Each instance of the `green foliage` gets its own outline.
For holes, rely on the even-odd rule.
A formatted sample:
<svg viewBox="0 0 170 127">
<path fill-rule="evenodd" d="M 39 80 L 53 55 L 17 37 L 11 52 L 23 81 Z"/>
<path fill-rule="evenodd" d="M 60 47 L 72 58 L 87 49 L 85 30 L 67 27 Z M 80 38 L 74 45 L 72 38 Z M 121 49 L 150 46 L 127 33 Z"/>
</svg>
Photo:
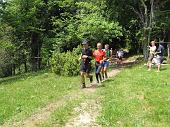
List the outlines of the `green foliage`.
<svg viewBox="0 0 170 127">
<path fill-rule="evenodd" d="M 169 28 L 169 20 L 168 1 L 164 0 L 156 2 L 154 2 L 154 15 L 151 26 L 144 24 L 149 24 L 150 11 L 151 6 L 149 0 L 139 0 L 141 1 L 127 0 L 129 1 L 124 0 L 120 1 L 120 0 L 77 0 L 8 0 L 6 1 L 1 1 L 0 4 L 0 41 L 2 45 L 4 50 L 5 45 L 8 47 L 12 46 L 11 51 L 14 57 L 13 64 L 17 67 L 12 69 L 15 70 L 20 69 L 20 66 L 25 66 L 25 71 L 30 70 L 36 71 L 41 68 L 46 68 L 49 64 L 49 60 L 52 54 L 52 52 L 58 49 L 62 52 L 71 51 L 80 44 L 82 40 L 86 39 L 90 41 L 93 48 L 95 47 L 97 42 L 112 43 L 112 48 L 123 47 L 126 45 L 129 50 L 135 53 L 136 49 L 139 49 L 143 42 L 147 40 L 148 41 L 151 34 L 152 37 L 162 34 L 168 34 Z M 148 10 L 145 16 L 144 9 L 144 4 Z M 150 29 L 152 26 L 152 32 L 150 33 Z M 8 32 L 3 33 L 3 29 Z M 27 67 L 26 65 L 32 65 Z M 148 35 L 148 40 L 146 38 Z"/>
<path fill-rule="evenodd" d="M 103 16 L 101 11 L 102 7 L 100 4 L 98 4 L 92 3 L 95 1 L 92 1 L 88 2 L 77 2 L 74 4 L 74 8 L 76 12 L 77 13 L 65 12 L 64 12 L 59 15 L 64 17 L 62 19 L 57 16 L 53 19 L 53 24 L 55 27 L 55 31 L 59 31 L 59 32 L 55 37 L 55 45 L 58 49 L 58 47 L 62 48 L 62 50 L 69 50 L 76 46 L 80 44 L 83 39 L 87 39 L 94 42 L 91 46 L 94 46 L 96 42 L 101 41 L 111 42 L 113 38 L 117 38 L 121 36 L 122 36 L 122 28 L 119 24 L 118 22 L 113 21 L 109 21 Z M 62 29 L 62 31 L 58 30 Z"/>
<path fill-rule="evenodd" d="M 79 52 L 81 51 L 79 47 L 74 49 L 73 50 L 72 52 L 70 51 L 65 52 L 61 53 L 59 51 L 55 51 L 53 54 L 51 59 L 50 62 L 52 69 L 53 72 L 59 75 L 72 76 L 78 75 L 79 74 L 80 62 L 79 60 L 80 54 Z"/>
<path fill-rule="evenodd" d="M 6 24 L 1 24 L 0 22 L 0 77 L 9 76 L 12 74 L 12 69 L 11 71 L 12 65 L 12 64 L 14 60 L 13 56 L 12 56 L 14 52 L 14 48 L 15 48 L 13 44 L 11 42 L 12 38 L 11 40 L 12 36 L 11 37 L 12 28 L 7 26 Z"/>
<path fill-rule="evenodd" d="M 90 40 L 94 40 L 96 42 L 100 41 L 103 42 L 103 41 L 110 42 L 112 41 L 112 38 L 114 38 L 122 36 L 122 28 L 120 27 L 118 22 L 110 22 L 105 19 L 105 18 L 100 15 L 96 13 L 91 13 L 93 14 L 90 14 L 82 18 L 82 22 L 79 26 L 78 31 L 80 35 L 79 36 L 83 38 L 89 38 Z"/>
</svg>

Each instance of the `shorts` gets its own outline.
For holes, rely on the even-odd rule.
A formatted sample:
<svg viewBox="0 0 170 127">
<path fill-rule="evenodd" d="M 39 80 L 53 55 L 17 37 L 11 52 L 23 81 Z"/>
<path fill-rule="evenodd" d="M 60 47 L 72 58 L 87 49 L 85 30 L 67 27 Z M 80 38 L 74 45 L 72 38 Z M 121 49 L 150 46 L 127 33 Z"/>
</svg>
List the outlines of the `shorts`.
<svg viewBox="0 0 170 127">
<path fill-rule="evenodd" d="M 87 63 L 89 64 L 82 62 L 80 66 L 80 70 L 81 72 L 90 73 L 91 71 L 91 63 Z"/>
<path fill-rule="evenodd" d="M 153 57 L 153 61 L 156 65 L 160 65 L 162 63 L 163 57 L 162 56 L 158 56 L 154 58 Z"/>
<path fill-rule="evenodd" d="M 107 61 L 104 61 L 102 65 L 104 67 L 108 68 L 109 67 L 109 63 L 111 62 Z"/>
</svg>

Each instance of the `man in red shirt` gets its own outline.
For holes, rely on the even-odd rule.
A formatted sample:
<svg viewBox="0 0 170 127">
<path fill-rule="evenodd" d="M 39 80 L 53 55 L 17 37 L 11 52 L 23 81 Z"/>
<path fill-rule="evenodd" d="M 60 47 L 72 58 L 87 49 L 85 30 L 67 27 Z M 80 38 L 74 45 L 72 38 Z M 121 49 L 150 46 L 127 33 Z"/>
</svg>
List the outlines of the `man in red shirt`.
<svg viewBox="0 0 170 127">
<path fill-rule="evenodd" d="M 102 69 L 102 65 L 104 60 L 106 59 L 106 55 L 104 51 L 102 49 L 102 44 L 101 43 L 97 43 L 97 50 L 94 51 L 93 55 L 95 59 L 96 63 L 95 61 L 96 73 L 95 72 L 96 75 L 97 83 L 99 83 L 99 77 L 101 82 L 102 80 L 102 78 L 100 73 Z"/>
</svg>

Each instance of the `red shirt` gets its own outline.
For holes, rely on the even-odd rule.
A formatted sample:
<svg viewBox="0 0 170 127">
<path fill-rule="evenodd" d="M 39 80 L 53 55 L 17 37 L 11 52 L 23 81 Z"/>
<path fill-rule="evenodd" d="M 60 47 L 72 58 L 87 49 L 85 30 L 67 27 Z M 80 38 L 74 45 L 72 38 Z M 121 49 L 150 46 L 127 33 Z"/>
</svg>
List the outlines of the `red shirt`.
<svg viewBox="0 0 170 127">
<path fill-rule="evenodd" d="M 106 53 L 102 50 L 95 50 L 93 54 L 93 55 L 95 58 L 96 62 L 101 62 L 99 61 L 103 60 L 104 57 L 106 57 Z"/>
</svg>

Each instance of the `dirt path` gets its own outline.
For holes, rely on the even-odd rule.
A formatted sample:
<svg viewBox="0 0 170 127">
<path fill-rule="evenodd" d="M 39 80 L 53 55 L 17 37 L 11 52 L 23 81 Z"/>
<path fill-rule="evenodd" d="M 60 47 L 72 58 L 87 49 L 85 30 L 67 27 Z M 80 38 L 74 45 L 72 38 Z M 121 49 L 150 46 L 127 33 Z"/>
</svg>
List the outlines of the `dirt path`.
<svg viewBox="0 0 170 127">
<path fill-rule="evenodd" d="M 101 127 L 101 126 L 97 124 L 96 119 L 100 114 L 102 107 L 101 109 L 100 100 L 102 98 L 98 97 L 100 98 L 91 98 L 87 100 L 80 104 L 80 106 L 75 108 L 74 110 L 75 114 L 79 114 L 76 117 L 69 120 L 68 123 L 66 123 L 65 127 Z M 115 69 L 111 71 L 108 74 L 109 78 L 116 76 L 120 71 L 119 69 Z M 87 91 L 89 90 L 88 88 L 83 91 Z M 96 91 L 96 89 L 93 90 Z M 94 88 L 96 87 L 91 87 Z"/>
<path fill-rule="evenodd" d="M 74 110 L 75 114 L 79 114 L 77 116 L 69 120 L 68 123 L 66 123 L 65 127 L 102 127 L 96 122 L 96 118 L 100 115 L 102 107 L 101 108 L 100 102 L 101 98 L 100 97 L 98 98 L 90 98 L 90 99 L 83 102 L 80 106 L 75 108 Z M 122 68 L 126 67 L 131 66 L 137 62 L 134 60 L 126 60 L 122 62 L 124 63 L 116 69 L 114 69 L 108 73 L 108 77 L 111 78 L 115 77 L 118 73 L 120 73 Z M 94 88 L 98 87 L 98 86 L 94 84 L 89 88 Z M 88 89 L 88 88 L 84 90 L 86 91 L 90 90 Z M 93 92 L 97 91 L 95 90 L 97 89 L 93 89 Z M 105 79 L 104 81 L 106 81 Z"/>
</svg>

